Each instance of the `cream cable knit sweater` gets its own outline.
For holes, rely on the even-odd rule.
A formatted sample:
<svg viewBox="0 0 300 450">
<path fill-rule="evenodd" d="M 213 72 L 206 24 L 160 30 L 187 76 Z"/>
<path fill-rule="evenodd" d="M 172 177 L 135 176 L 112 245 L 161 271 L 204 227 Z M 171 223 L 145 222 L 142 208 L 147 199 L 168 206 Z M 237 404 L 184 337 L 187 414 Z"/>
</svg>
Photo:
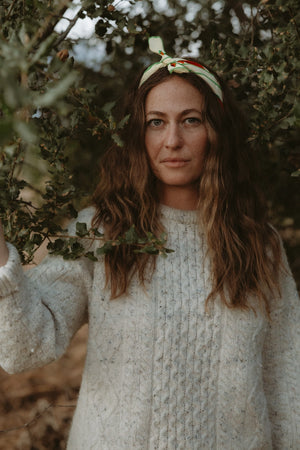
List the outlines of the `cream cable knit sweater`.
<svg viewBox="0 0 300 450">
<path fill-rule="evenodd" d="M 162 207 L 163 220 L 168 232 L 168 246 L 176 251 L 165 258 L 158 258 L 154 276 L 144 290 L 135 279 L 127 295 L 110 302 L 108 290 L 104 289 L 104 271 L 102 262 L 95 263 L 85 260 L 69 262 L 52 256 L 24 276 L 15 250 L 11 245 L 9 261 L 0 271 L 0 363 L 9 372 L 16 372 L 48 363 L 63 353 L 72 337 L 85 321 L 89 321 L 88 351 L 79 398 L 68 443 L 68 450 L 196 449 L 201 450 L 300 449 L 300 309 L 295 284 L 290 274 L 283 274 L 281 282 L 282 299 L 273 299 L 271 324 L 258 312 L 231 310 L 215 301 L 206 313 L 203 303 L 210 290 L 210 274 L 203 235 L 198 233 L 196 212 L 175 210 Z M 93 214 L 92 208 L 83 211 L 78 221 L 89 222 Z"/>
</svg>

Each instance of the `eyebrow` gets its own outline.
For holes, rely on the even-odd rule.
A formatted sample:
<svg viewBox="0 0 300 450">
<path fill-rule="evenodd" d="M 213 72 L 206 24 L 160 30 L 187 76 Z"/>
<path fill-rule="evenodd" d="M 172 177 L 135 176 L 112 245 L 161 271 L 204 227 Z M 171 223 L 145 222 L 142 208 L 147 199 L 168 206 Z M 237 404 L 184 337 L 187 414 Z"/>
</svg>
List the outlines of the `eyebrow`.
<svg viewBox="0 0 300 450">
<path fill-rule="evenodd" d="M 203 111 L 197 110 L 199 109 L 192 108 L 191 109 L 187 109 L 182 111 L 180 114 L 180 116 L 184 116 L 188 115 L 192 113 L 196 113 L 202 115 L 203 115 Z M 146 116 L 151 115 L 153 115 L 163 117 L 167 115 L 166 113 L 160 111 L 154 110 L 153 110 L 146 113 Z"/>
</svg>

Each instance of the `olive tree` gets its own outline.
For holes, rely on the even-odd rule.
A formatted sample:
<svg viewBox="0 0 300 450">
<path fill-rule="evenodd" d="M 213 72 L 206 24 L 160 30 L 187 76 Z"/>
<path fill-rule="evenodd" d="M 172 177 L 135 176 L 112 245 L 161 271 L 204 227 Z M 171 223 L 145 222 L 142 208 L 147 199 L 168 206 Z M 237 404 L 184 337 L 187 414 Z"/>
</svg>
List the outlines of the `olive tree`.
<svg viewBox="0 0 300 450">
<path fill-rule="evenodd" d="M 296 0 L 263 0 L 259 2 L 230 0 L 182 1 L 121 0 L 113 2 L 108 0 L 84 0 L 75 4 L 75 9 L 64 30 L 60 31 L 61 20 L 74 5 L 66 0 L 12 0 L 3 0 L 0 10 L 0 165 L 0 213 L 8 240 L 15 244 L 26 262 L 31 261 L 35 252 L 44 241 L 48 241 L 50 250 L 60 253 L 67 257 L 76 257 L 82 253 L 82 247 L 75 237 L 53 239 L 61 236 L 66 217 L 76 217 L 78 211 L 87 201 L 97 182 L 97 163 L 102 153 L 112 141 L 122 145 L 118 132 L 126 120 L 117 116 L 114 107 L 138 73 L 146 66 L 158 59 L 147 51 L 147 37 L 160 34 L 170 55 L 193 55 L 222 74 L 249 118 L 250 136 L 254 158 L 258 159 L 261 169 L 260 180 L 269 200 L 271 220 L 278 226 L 288 223 L 299 227 L 299 211 L 296 207 L 299 183 L 299 155 L 297 151 L 300 106 L 296 102 L 299 92 L 299 10 Z M 132 228 L 125 236 L 120 236 L 115 245 L 135 245 L 139 251 L 164 253 L 164 236 L 157 238 L 151 236 L 139 237 Z M 82 46 L 98 48 L 99 44 L 104 49 L 99 70 L 76 58 L 76 50 Z M 77 22 L 86 18 L 92 19 L 95 27 L 92 37 L 75 39 L 69 34 Z M 87 230 L 84 224 L 77 224 L 77 237 L 89 238 L 95 231 Z M 101 252 L 108 252 L 112 243 L 104 243 Z"/>
</svg>

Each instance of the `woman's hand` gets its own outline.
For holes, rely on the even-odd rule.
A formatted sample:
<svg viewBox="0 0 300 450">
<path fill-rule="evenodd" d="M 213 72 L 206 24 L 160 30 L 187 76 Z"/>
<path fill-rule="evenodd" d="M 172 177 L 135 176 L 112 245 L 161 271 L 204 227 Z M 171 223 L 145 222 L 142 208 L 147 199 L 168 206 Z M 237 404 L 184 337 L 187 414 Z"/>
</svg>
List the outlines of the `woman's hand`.
<svg viewBox="0 0 300 450">
<path fill-rule="evenodd" d="M 5 242 L 4 234 L 1 221 L 0 219 L 0 267 L 5 265 L 8 259 L 8 250 L 7 246 Z"/>
</svg>

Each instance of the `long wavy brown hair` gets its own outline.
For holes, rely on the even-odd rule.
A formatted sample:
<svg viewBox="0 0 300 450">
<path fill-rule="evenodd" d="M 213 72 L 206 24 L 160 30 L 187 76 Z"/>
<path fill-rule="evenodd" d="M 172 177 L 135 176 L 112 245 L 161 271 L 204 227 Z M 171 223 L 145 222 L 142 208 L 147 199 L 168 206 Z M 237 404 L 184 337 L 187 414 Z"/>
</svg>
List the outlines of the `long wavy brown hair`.
<svg viewBox="0 0 300 450">
<path fill-rule="evenodd" d="M 138 79 L 134 88 L 128 93 L 124 114 L 130 114 L 129 122 L 122 132 L 124 147 L 112 146 L 106 153 L 101 161 L 100 180 L 94 195 L 96 214 L 93 221 L 94 226 L 103 225 L 107 239 L 114 239 L 123 234 L 134 224 L 138 234 L 143 235 L 149 231 L 158 236 L 163 230 L 159 210 L 159 194 L 155 178 L 150 168 L 145 147 L 145 100 L 151 89 L 172 76 L 181 77 L 198 89 L 204 98 L 204 117 L 209 139 L 209 143 L 199 184 L 199 206 L 201 221 L 200 227 L 205 230 L 212 270 L 212 289 L 207 301 L 214 299 L 218 296 L 228 307 L 249 308 L 249 296 L 255 296 L 269 313 L 269 294 L 279 289 L 278 280 L 280 265 L 280 242 L 276 232 L 267 221 L 265 204 L 254 180 L 253 162 L 255 158 L 247 142 L 247 128 L 243 116 L 225 83 L 212 71 L 219 80 L 223 91 L 224 98 L 223 105 L 204 81 L 192 73 L 170 75 L 166 67 L 155 72 L 140 88 Z M 155 256 L 135 253 L 130 246 L 122 245 L 105 255 L 106 279 L 110 286 L 112 299 L 126 293 L 133 275 L 137 273 L 141 283 L 144 283 L 146 275 L 155 268 Z"/>
</svg>

